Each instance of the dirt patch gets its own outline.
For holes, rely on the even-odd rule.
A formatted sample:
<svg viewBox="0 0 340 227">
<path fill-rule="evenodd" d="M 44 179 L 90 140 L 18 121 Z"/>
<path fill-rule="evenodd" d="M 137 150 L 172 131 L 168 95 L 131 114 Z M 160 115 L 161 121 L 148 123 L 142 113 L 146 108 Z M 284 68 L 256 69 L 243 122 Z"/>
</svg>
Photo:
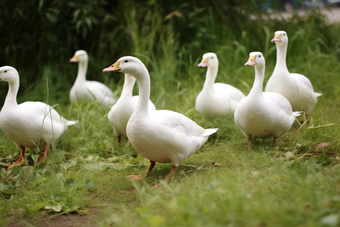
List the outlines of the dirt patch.
<svg viewBox="0 0 340 227">
<path fill-rule="evenodd" d="M 60 215 L 52 217 L 53 215 L 46 214 L 42 214 L 39 218 L 40 221 L 37 223 L 33 223 L 26 219 L 23 219 L 19 221 L 8 223 L 8 225 L 6 226 L 13 227 L 27 227 L 29 226 L 44 227 L 90 227 L 97 226 L 96 222 L 93 219 L 99 216 L 100 212 L 98 209 L 94 208 L 88 208 L 88 214 L 84 215 L 74 214 L 64 215 Z"/>
</svg>

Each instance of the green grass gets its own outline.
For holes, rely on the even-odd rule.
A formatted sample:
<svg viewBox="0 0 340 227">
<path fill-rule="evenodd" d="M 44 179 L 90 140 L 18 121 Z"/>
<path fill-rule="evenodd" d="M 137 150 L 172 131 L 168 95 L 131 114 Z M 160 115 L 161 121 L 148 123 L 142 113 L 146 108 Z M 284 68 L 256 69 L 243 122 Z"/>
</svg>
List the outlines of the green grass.
<svg viewBox="0 0 340 227">
<path fill-rule="evenodd" d="M 132 54 L 143 60 L 149 69 L 151 78 L 151 98 L 159 109 L 170 109 L 186 115 L 205 128 L 218 127 L 219 131 L 210 137 L 206 144 L 183 162 L 169 184 L 164 182 L 171 168 L 171 164 L 158 164 L 148 177 L 132 184 L 126 178 L 127 174 L 144 174 L 149 162 L 136 152 L 125 137 L 119 149 L 107 118 L 107 110 L 95 102 L 69 105 L 68 94 L 71 85 L 61 83 L 57 79 L 60 72 L 53 66 L 46 66 L 40 82 L 33 83 L 28 89 L 19 93 L 18 103 L 28 100 L 40 100 L 56 106 L 57 110 L 68 119 L 80 122 L 70 127 L 60 139 L 54 144 L 46 165 L 33 165 L 39 149 L 28 149 L 25 157 L 29 164 L 7 171 L 3 167 L 0 171 L 0 226 L 22 223 L 26 226 L 33 226 L 57 219 L 62 215 L 86 217 L 95 211 L 99 211 L 94 220 L 98 226 L 304 226 L 340 226 L 340 163 L 339 76 L 340 67 L 338 63 L 337 50 L 323 49 L 324 44 L 309 33 L 314 27 L 314 20 L 294 32 L 290 24 L 286 26 L 290 40 L 287 64 L 291 72 L 299 72 L 309 77 L 316 91 L 323 93 L 314 110 L 307 129 L 299 129 L 297 122 L 278 142 L 278 147 L 271 147 L 272 139 L 253 139 L 251 152 L 247 148 L 247 141 L 232 119 L 207 120 L 198 115 L 194 107 L 195 99 L 203 85 L 206 69 L 196 67 L 205 51 L 196 56 L 189 52 L 192 47 L 179 44 L 171 26 L 158 24 L 159 14 L 153 17 L 148 14 L 144 19 L 154 27 L 154 31 L 139 30 L 134 21 L 136 16 L 132 10 L 132 14 L 125 14 L 126 20 L 130 21 L 134 38 L 131 45 L 139 46 Z M 254 37 L 246 29 L 238 39 L 228 33 L 226 42 L 215 43 L 216 49 L 208 50 L 216 52 L 220 61 L 219 74 L 216 81 L 232 84 L 248 94 L 254 79 L 254 68 L 242 66 L 248 60 L 248 53 L 255 50 L 246 48 Z M 264 25 L 257 31 L 265 34 L 261 42 L 266 60 L 266 82 L 275 66 L 275 45 L 269 42 L 275 31 Z M 18 148 L 0 131 L 1 167 L 7 166 L 18 158 Z M 122 87 L 123 73 L 110 73 L 100 78 L 119 95 Z M 314 146 L 322 142 L 329 142 L 330 146 L 321 151 L 316 151 Z M 75 67 L 70 66 L 62 77 L 75 76 Z M 97 60 L 89 65 L 99 70 L 109 65 L 103 65 Z M 162 187 L 150 190 L 153 184 L 162 182 Z M 309 40 L 305 43 L 301 40 L 304 34 L 308 34 Z M 338 27 L 334 26 L 333 37 L 340 33 Z M 158 35 L 160 48 L 154 37 Z M 41 218 L 47 213 L 48 220 Z M 213 167 L 212 161 L 219 165 Z M 212 31 L 220 30 L 214 27 Z"/>
</svg>

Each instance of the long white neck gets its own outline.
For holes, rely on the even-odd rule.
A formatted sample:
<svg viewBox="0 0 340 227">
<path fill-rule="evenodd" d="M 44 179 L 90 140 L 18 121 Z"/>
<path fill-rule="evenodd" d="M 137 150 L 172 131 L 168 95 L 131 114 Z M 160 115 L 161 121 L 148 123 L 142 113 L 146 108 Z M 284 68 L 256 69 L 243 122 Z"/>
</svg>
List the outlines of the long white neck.
<svg viewBox="0 0 340 227">
<path fill-rule="evenodd" d="M 3 106 L 2 109 L 4 109 L 10 107 L 17 106 L 17 95 L 19 87 L 19 78 L 16 79 L 16 80 L 9 82 L 8 81 L 9 87 L 8 92 Z"/>
<path fill-rule="evenodd" d="M 121 98 L 132 98 L 132 95 L 133 89 L 136 79 L 132 76 L 125 75 L 125 77 L 123 89 L 121 94 Z"/>
<path fill-rule="evenodd" d="M 213 91 L 213 87 L 218 71 L 218 66 L 216 67 L 208 67 L 207 74 L 206 72 L 206 77 L 203 88 L 203 91 Z"/>
<path fill-rule="evenodd" d="M 287 46 L 288 46 L 287 43 L 277 43 L 276 41 L 277 57 L 276 65 L 274 71 L 278 70 L 282 72 L 289 72 L 286 64 L 286 60 Z"/>
<path fill-rule="evenodd" d="M 77 77 L 75 83 L 85 83 L 86 79 L 86 74 L 88 63 L 88 61 L 83 61 L 85 62 L 79 61 L 78 66 L 78 72 Z"/>
<path fill-rule="evenodd" d="M 150 88 L 150 79 L 148 71 L 145 67 L 141 67 L 139 71 L 134 75 L 137 80 L 139 88 L 139 99 L 136 107 L 134 111 L 133 115 L 137 114 L 140 115 L 142 114 L 147 115 L 149 114 L 149 108 Z"/>
<path fill-rule="evenodd" d="M 248 96 L 262 96 L 263 82 L 264 78 L 265 66 L 258 66 L 253 68 L 255 68 L 255 78 L 253 86 Z"/>
</svg>

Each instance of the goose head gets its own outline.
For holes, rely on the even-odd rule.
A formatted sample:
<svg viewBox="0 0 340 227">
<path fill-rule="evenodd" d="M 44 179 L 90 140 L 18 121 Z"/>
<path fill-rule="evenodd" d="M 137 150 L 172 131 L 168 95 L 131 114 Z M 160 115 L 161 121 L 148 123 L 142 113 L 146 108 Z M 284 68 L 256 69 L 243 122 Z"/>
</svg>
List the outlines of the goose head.
<svg viewBox="0 0 340 227">
<path fill-rule="evenodd" d="M 88 60 L 88 56 L 86 51 L 84 50 L 80 50 L 76 51 L 74 55 L 70 60 L 70 62 L 87 62 Z"/>
<path fill-rule="evenodd" d="M 16 69 L 10 66 L 2 66 L 4 67 L 0 67 L 0 81 L 13 82 L 19 80 L 19 75 Z"/>
<path fill-rule="evenodd" d="M 143 75 L 145 75 L 145 69 L 147 72 L 145 65 L 137 58 L 130 56 L 124 56 L 126 57 L 122 57 L 115 62 L 115 63 L 108 67 L 104 69 L 103 68 L 103 73 L 108 72 L 123 72 L 123 73 L 131 75 L 137 79 Z"/>
<path fill-rule="evenodd" d="M 274 38 L 270 41 L 273 42 L 274 42 L 278 44 L 278 43 L 282 43 L 287 44 L 288 42 L 288 37 L 286 32 L 284 31 L 276 31 L 275 34 Z"/>
<path fill-rule="evenodd" d="M 205 53 L 203 56 L 201 63 L 198 64 L 198 67 L 208 67 L 206 66 L 213 68 L 217 68 L 218 66 L 218 59 L 216 54 L 214 53 Z"/>
<path fill-rule="evenodd" d="M 245 64 L 245 66 L 248 66 L 261 67 L 265 66 L 265 60 L 262 53 L 260 52 L 252 52 L 249 54 L 249 58 L 248 60 Z"/>
</svg>

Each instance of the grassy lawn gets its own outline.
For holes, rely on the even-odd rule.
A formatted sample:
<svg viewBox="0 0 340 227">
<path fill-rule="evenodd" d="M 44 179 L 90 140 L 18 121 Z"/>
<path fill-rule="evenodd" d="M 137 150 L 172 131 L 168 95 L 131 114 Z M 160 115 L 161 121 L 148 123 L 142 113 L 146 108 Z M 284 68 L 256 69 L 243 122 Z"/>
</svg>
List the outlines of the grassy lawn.
<svg viewBox="0 0 340 227">
<path fill-rule="evenodd" d="M 220 125 L 220 131 L 215 135 L 197 152 L 185 160 L 169 184 L 163 182 L 162 187 L 151 190 L 152 186 L 166 177 L 171 168 L 171 164 L 158 164 L 148 177 L 132 184 L 124 177 L 133 173 L 144 174 L 149 162 L 136 153 L 128 142 L 124 140 L 122 148 L 118 148 L 105 118 L 94 120 L 93 117 L 98 115 L 93 104 L 81 105 L 84 121 L 69 130 L 59 142 L 50 156 L 46 166 L 27 166 L 14 168 L 11 172 L 1 168 L 2 188 L 1 206 L 2 224 L 21 223 L 25 226 L 58 222 L 60 214 L 66 213 L 71 216 L 78 216 L 80 219 L 69 219 L 68 223 L 78 224 L 89 215 L 93 215 L 91 222 L 86 222 L 89 226 L 95 223 L 99 226 L 173 226 L 292 226 L 337 226 L 340 205 L 339 146 L 338 131 L 336 126 L 314 129 L 298 130 L 299 126 L 296 122 L 292 129 L 280 139 L 278 147 L 270 147 L 271 139 L 253 140 L 251 152 L 247 150 L 247 141 L 236 127 L 232 119 L 205 122 L 195 112 L 193 117 L 204 125 Z M 317 125 L 331 122 L 338 125 L 337 113 L 338 99 L 320 100 L 313 114 L 313 124 Z M 318 152 L 314 147 L 321 142 L 329 142 L 330 146 Z M 6 150 L 14 151 L 16 148 L 2 136 Z M 70 112 L 75 113 L 77 108 L 70 108 Z M 26 157 L 29 161 L 34 151 Z M 96 113 L 91 117 L 91 111 Z"/>
<path fill-rule="evenodd" d="M 169 184 L 163 181 L 171 170 L 171 164 L 157 164 L 148 177 L 134 182 L 127 181 L 126 176 L 132 174 L 144 174 L 149 162 L 135 151 L 126 138 L 122 138 L 122 147 L 118 147 L 107 117 L 108 110 L 96 102 L 69 104 L 68 95 L 71 84 L 54 83 L 51 78 L 57 78 L 59 73 L 54 66 L 47 66 L 40 80 L 18 95 L 18 103 L 30 100 L 40 100 L 56 106 L 57 110 L 67 119 L 80 121 L 75 125 L 70 127 L 54 145 L 46 164 L 35 165 L 38 149 L 27 149 L 25 165 L 7 171 L 6 167 L 18 158 L 19 149 L 0 131 L 0 226 L 207 226 L 340 226 L 340 132 L 339 128 L 340 84 L 339 45 L 334 49 L 322 49 L 326 44 L 308 33 L 313 26 L 306 22 L 305 26 L 295 31 L 290 25 L 278 28 L 287 31 L 290 38 L 287 63 L 289 71 L 302 73 L 310 79 L 316 91 L 322 93 L 305 130 L 296 121 L 292 128 L 279 139 L 277 147 L 271 147 L 272 139 L 252 139 L 252 150 L 248 150 L 247 140 L 236 126 L 233 118 L 204 120 L 195 110 L 195 98 L 203 86 L 206 69 L 196 68 L 204 52 L 213 51 L 219 58 L 219 73 L 215 82 L 229 83 L 248 94 L 254 79 L 254 67 L 243 67 L 251 51 L 262 51 L 266 60 L 266 82 L 274 69 L 276 58 L 275 45 L 270 43 L 275 31 L 265 26 L 258 29 L 267 34 L 259 42 L 265 43 L 257 49 L 248 49 L 242 42 L 249 44 L 253 38 L 251 33 L 245 31 L 242 37 L 229 36 L 227 41 L 208 50 L 202 48 L 200 55 L 193 56 L 185 46 L 179 46 L 170 27 L 163 28 L 159 43 L 149 44 L 149 39 L 138 39 L 138 33 L 132 41 L 133 45 L 141 47 L 130 54 L 141 59 L 149 69 L 151 80 L 151 98 L 158 109 L 170 109 L 186 115 L 205 128 L 219 128 L 218 132 L 210 137 L 206 144 L 182 163 Z M 107 66 L 97 59 L 88 65 L 96 68 L 100 77 L 120 97 L 123 81 L 123 73 L 101 74 L 101 70 Z M 64 73 L 70 77 L 76 76 L 76 66 L 72 65 Z M 331 39 L 338 39 L 339 27 L 334 25 Z M 104 61 L 114 63 L 120 56 L 116 56 Z M 153 185 L 160 182 L 163 186 L 153 189 Z M 20 75 L 24 75 L 24 69 L 18 69 Z M 147 51 L 155 49 L 154 55 Z M 1 83 L 2 89 L 8 89 Z M 139 93 L 136 85 L 135 94 Z"/>
</svg>

